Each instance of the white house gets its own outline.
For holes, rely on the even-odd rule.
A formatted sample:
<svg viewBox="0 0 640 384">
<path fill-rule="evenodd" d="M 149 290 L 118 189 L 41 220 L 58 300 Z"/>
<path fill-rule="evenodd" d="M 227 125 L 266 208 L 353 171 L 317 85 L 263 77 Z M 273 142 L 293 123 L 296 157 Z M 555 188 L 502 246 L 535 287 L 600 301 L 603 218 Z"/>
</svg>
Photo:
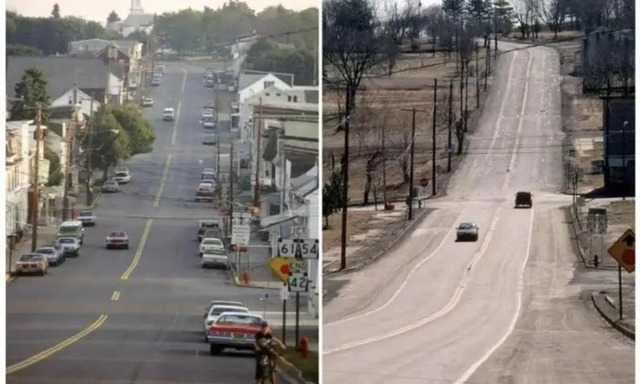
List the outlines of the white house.
<svg viewBox="0 0 640 384">
<path fill-rule="evenodd" d="M 52 101 L 51 106 L 52 108 L 63 107 L 70 107 L 74 105 L 74 103 L 80 106 L 81 110 L 84 115 L 91 115 L 91 111 L 92 99 L 90 95 L 81 90 L 76 88 L 72 88 L 56 99 Z M 93 112 L 97 111 L 100 108 L 101 104 L 98 100 L 93 100 Z M 116 84 L 121 83 L 121 80 L 114 75 L 111 75 L 111 81 Z"/>
<path fill-rule="evenodd" d="M 28 201 L 28 192 L 31 181 L 29 145 L 29 126 L 34 121 L 11 121 L 6 123 L 6 215 L 5 219 L 6 225 L 6 236 L 16 233 L 25 227 L 29 220 L 28 215 L 29 202 Z"/>
</svg>

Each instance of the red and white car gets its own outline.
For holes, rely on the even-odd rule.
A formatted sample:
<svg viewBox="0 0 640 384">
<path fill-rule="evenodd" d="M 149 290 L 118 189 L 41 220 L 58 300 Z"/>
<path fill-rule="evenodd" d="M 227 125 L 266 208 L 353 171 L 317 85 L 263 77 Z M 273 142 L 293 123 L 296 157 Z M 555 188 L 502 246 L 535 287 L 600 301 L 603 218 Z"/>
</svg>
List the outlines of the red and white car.
<svg viewBox="0 0 640 384">
<path fill-rule="evenodd" d="M 238 350 L 253 350 L 255 334 L 260 330 L 261 325 L 264 321 L 262 317 L 254 314 L 237 312 L 224 312 L 211 324 L 207 336 L 207 340 L 210 345 L 210 352 L 212 356 L 220 353 L 226 348 L 232 348 Z"/>
<path fill-rule="evenodd" d="M 114 231 L 109 233 L 106 239 L 106 249 L 116 248 L 120 248 L 129 249 L 129 242 L 128 235 L 123 231 Z"/>
</svg>

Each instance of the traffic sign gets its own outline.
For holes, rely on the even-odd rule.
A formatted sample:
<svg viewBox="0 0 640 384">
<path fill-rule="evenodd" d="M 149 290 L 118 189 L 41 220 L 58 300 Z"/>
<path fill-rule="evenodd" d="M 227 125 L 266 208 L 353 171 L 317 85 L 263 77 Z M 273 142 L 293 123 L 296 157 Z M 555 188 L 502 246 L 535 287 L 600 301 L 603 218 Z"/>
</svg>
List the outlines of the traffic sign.
<svg viewBox="0 0 640 384">
<path fill-rule="evenodd" d="M 232 230 L 232 237 L 231 244 L 245 246 L 249 245 L 250 241 L 250 236 L 251 230 L 249 225 L 233 225 Z"/>
<path fill-rule="evenodd" d="M 279 257 L 288 257 L 293 258 L 293 257 L 309 259 L 317 259 L 319 252 L 319 244 L 318 239 L 285 239 L 279 238 L 277 246 L 277 252 Z"/>
<path fill-rule="evenodd" d="M 285 283 L 288 281 L 289 275 L 292 271 L 289 265 L 289 259 L 277 257 L 271 259 L 268 264 L 269 268 Z"/>
<path fill-rule="evenodd" d="M 294 292 L 307 292 L 308 288 L 308 279 L 306 273 L 293 273 L 289 275 L 288 283 L 289 291 Z"/>
<path fill-rule="evenodd" d="M 629 229 L 608 249 L 608 253 L 626 270 L 631 274 L 635 269 L 635 234 L 633 230 Z"/>
<path fill-rule="evenodd" d="M 607 232 L 608 223 L 607 216 L 602 214 L 592 214 L 590 213 L 587 218 L 587 226 L 590 233 L 606 234 Z"/>
<path fill-rule="evenodd" d="M 232 220 L 232 224 L 233 226 L 240 225 L 247 225 L 251 223 L 252 217 L 251 213 L 243 212 L 237 212 L 239 213 L 234 212 L 233 215 Z"/>
<path fill-rule="evenodd" d="M 307 228 L 304 226 L 293 226 L 291 229 L 291 237 L 298 238 L 302 238 L 307 237 Z"/>
<path fill-rule="evenodd" d="M 281 301 L 282 300 L 284 301 L 289 299 L 289 293 L 287 284 L 285 283 L 280 290 Z"/>
</svg>

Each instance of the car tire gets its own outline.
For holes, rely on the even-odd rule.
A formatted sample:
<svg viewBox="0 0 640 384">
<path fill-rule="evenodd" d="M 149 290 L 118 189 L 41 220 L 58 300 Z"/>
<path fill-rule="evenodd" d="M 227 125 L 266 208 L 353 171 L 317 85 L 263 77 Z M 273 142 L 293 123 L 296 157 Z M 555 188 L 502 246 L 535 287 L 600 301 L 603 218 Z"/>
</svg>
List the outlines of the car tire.
<svg viewBox="0 0 640 384">
<path fill-rule="evenodd" d="M 220 354 L 223 350 L 225 348 L 217 345 L 211 344 L 210 347 L 210 353 L 212 356 Z"/>
<path fill-rule="evenodd" d="M 108 250 L 111 249 L 110 245 L 106 245 L 106 249 Z"/>
<path fill-rule="evenodd" d="M 125 245 L 125 249 L 128 250 L 129 249 L 129 245 L 127 245 L 129 244 Z"/>
<path fill-rule="evenodd" d="M 74 257 L 77 258 L 80 256 L 79 252 L 76 251 L 74 254 Z"/>
</svg>

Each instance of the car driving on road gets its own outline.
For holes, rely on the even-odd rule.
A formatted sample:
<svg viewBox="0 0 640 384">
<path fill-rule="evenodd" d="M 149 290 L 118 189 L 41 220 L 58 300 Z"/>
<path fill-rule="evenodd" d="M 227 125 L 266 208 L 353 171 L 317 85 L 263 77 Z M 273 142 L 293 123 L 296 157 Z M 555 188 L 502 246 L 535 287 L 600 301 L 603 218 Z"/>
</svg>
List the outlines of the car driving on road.
<svg viewBox="0 0 640 384">
<path fill-rule="evenodd" d="M 515 207 L 517 208 L 522 206 L 526 206 L 530 208 L 532 207 L 532 194 L 529 192 L 522 192 L 522 191 L 516 193 L 515 202 Z"/>
<path fill-rule="evenodd" d="M 95 226 L 96 224 L 96 216 L 94 212 L 89 210 L 85 210 L 87 211 L 81 211 L 78 216 L 78 221 L 82 222 L 83 226 Z"/>
<path fill-rule="evenodd" d="M 119 185 L 117 181 L 113 180 L 109 180 L 104 183 L 102 187 L 102 192 L 107 193 L 115 193 L 119 191 Z"/>
<path fill-rule="evenodd" d="M 203 323 L 205 337 L 205 341 L 208 341 L 206 337 L 212 324 L 224 313 L 226 312 L 245 313 L 249 313 L 248 308 L 238 305 L 215 305 L 210 308 L 208 312 L 205 316 Z"/>
<path fill-rule="evenodd" d="M 461 241 L 468 240 L 477 241 L 479 237 L 479 227 L 475 223 L 467 222 L 463 222 L 457 227 L 456 236 L 456 241 Z"/>
<path fill-rule="evenodd" d="M 109 233 L 106 239 L 106 248 L 109 249 L 116 248 L 120 248 L 129 249 L 129 241 L 128 236 L 126 232 L 120 231 L 114 231 Z"/>
<path fill-rule="evenodd" d="M 37 253 L 30 253 L 22 255 L 16 264 L 16 275 L 35 273 L 39 274 L 43 277 L 48 271 L 48 263 L 45 255 Z"/>
<path fill-rule="evenodd" d="M 36 249 L 35 253 L 41 254 L 45 256 L 49 265 L 52 266 L 58 266 L 64 262 L 64 258 L 62 254 L 56 248 L 52 247 L 41 247 Z"/>
<path fill-rule="evenodd" d="M 238 350 L 254 350 L 254 336 L 260 329 L 261 325 L 264 321 L 262 317 L 254 314 L 235 312 L 227 312 L 221 314 L 217 320 L 211 324 L 207 336 L 207 340 L 210 345 L 210 354 L 215 355 L 220 353 L 226 348 L 232 348 Z"/>
<path fill-rule="evenodd" d="M 152 107 L 154 103 L 153 99 L 150 97 L 144 97 L 141 102 L 141 106 L 144 107 Z"/>
<path fill-rule="evenodd" d="M 72 255 L 75 257 L 79 256 L 80 245 L 79 241 L 75 238 L 71 237 L 62 237 L 57 240 L 57 244 L 61 245 L 64 255 Z"/>
<path fill-rule="evenodd" d="M 173 121 L 175 118 L 175 113 L 173 108 L 165 108 L 163 111 L 162 121 Z"/>
</svg>

